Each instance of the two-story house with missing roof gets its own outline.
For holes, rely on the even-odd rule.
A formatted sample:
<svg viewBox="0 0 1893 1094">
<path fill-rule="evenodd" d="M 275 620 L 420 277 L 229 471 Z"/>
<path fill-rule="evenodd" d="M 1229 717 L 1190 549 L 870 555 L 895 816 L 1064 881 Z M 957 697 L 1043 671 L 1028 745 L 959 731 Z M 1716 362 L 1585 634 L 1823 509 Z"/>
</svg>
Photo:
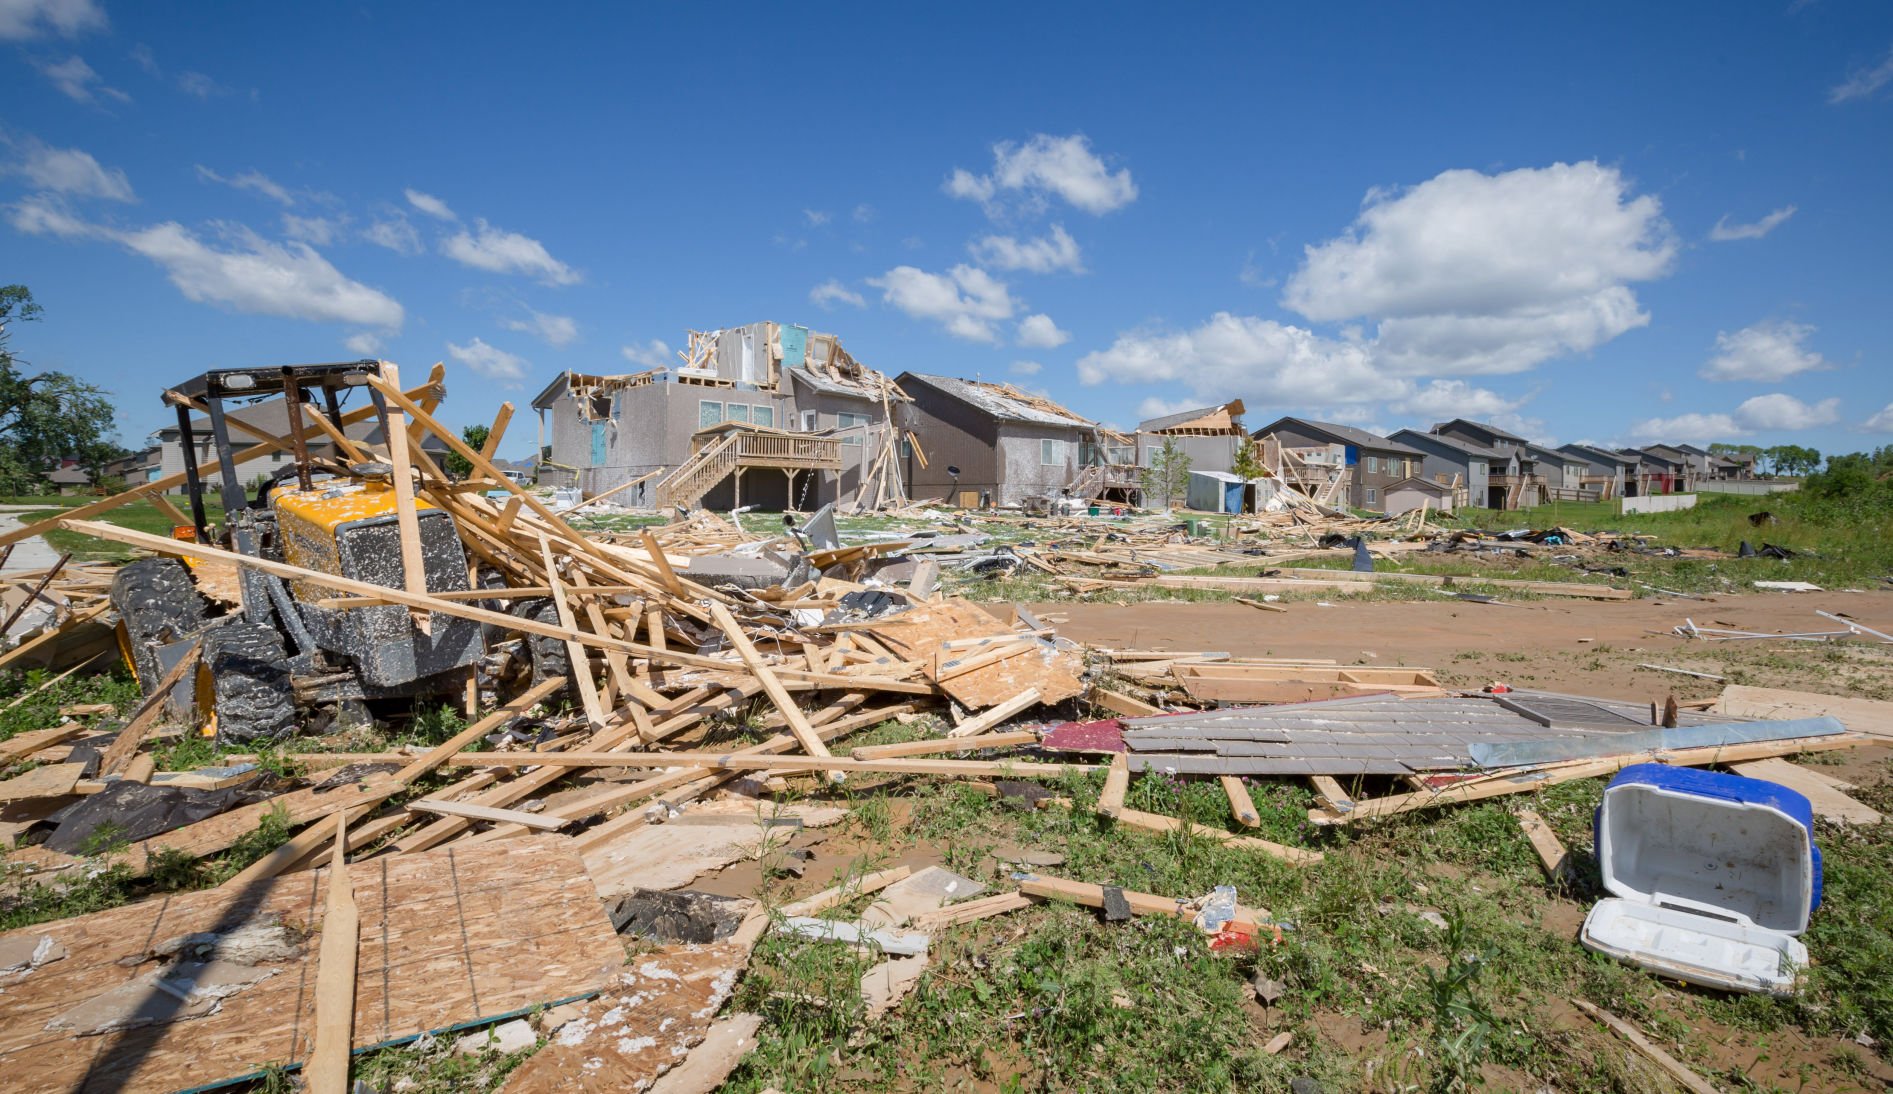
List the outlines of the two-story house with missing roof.
<svg viewBox="0 0 1893 1094">
<path fill-rule="evenodd" d="M 637 481 L 617 497 L 625 505 L 811 510 L 829 502 L 847 503 L 898 487 L 906 399 L 886 375 L 856 361 L 833 335 L 790 324 L 762 322 L 720 330 L 692 333 L 677 365 L 618 375 L 560 374 L 531 401 L 540 418 L 541 484 L 579 486 L 588 497 Z"/>
<path fill-rule="evenodd" d="M 1328 504 L 1344 504 L 1360 509 L 1384 513 L 1386 488 L 1419 472 L 1426 453 L 1406 444 L 1355 427 L 1285 416 L 1251 434 L 1262 447 L 1262 462 L 1292 485 Z M 1320 496 L 1323 485 L 1312 480 L 1323 475 L 1335 476 L 1327 480 L 1330 489 L 1345 484 L 1346 498 L 1332 500 Z"/>
</svg>

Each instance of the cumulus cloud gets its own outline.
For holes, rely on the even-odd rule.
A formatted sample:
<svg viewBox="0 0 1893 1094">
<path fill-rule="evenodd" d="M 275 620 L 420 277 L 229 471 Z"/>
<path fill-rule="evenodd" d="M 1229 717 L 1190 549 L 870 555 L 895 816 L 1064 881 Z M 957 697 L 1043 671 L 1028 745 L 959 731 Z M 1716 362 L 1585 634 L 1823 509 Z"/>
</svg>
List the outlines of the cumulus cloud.
<svg viewBox="0 0 1893 1094">
<path fill-rule="evenodd" d="M 1676 253 L 1676 243 L 1655 196 L 1630 197 L 1626 181 L 1616 169 L 1585 161 L 1488 175 L 1472 170 L 1451 170 L 1406 191 L 1370 191 L 1363 211 L 1345 235 L 1306 249 L 1303 263 L 1285 286 L 1284 304 L 1315 321 L 1369 320 L 1377 324 L 1374 354 L 1380 365 L 1401 375 L 1517 373 L 1561 354 L 1585 351 L 1650 321 L 1627 284 L 1667 274 Z"/>
<path fill-rule="evenodd" d="M 1860 428 L 1868 431 L 1893 433 L 1893 403 L 1890 403 L 1861 424 Z"/>
<path fill-rule="evenodd" d="M 352 353 L 361 358 L 378 358 L 384 347 L 382 339 L 371 332 L 362 331 L 352 334 L 344 340 L 344 346 Z"/>
<path fill-rule="evenodd" d="M 1076 363 L 1080 381 L 1090 386 L 1107 382 L 1180 384 L 1199 398 L 1226 399 L 1232 392 L 1266 402 L 1308 405 L 1333 405 L 1398 398 L 1409 393 L 1410 384 L 1375 368 L 1366 342 L 1322 337 L 1309 330 L 1271 320 L 1220 312 L 1199 326 L 1186 330 L 1146 329 L 1121 334 L 1109 348 L 1087 354 Z"/>
<path fill-rule="evenodd" d="M 1017 341 L 1020 346 L 1031 348 L 1055 348 L 1070 341 L 1071 335 L 1058 327 L 1049 315 L 1040 313 L 1027 316 L 1020 320 L 1017 329 Z"/>
<path fill-rule="evenodd" d="M 803 215 L 808 226 L 822 226 L 828 224 L 832 218 L 831 214 L 826 211 L 810 209 L 803 209 Z"/>
<path fill-rule="evenodd" d="M 1709 240 L 1721 242 L 1762 238 L 1793 216 L 1798 208 L 1791 204 L 1771 212 L 1755 222 L 1731 224 L 1727 215 L 1720 218 L 1709 233 Z"/>
<path fill-rule="evenodd" d="M 200 179 L 229 186 L 236 189 L 254 192 L 287 207 L 294 206 L 297 200 L 289 189 L 260 172 L 252 169 L 235 176 L 227 177 L 199 163 L 195 169 Z"/>
<path fill-rule="evenodd" d="M 1020 360 L 1012 363 L 1010 370 L 1013 374 L 1021 376 L 1033 376 L 1039 374 L 1042 370 L 1042 366 L 1039 362 L 1028 360 Z"/>
<path fill-rule="evenodd" d="M 457 221 L 458 217 L 444 201 L 429 194 L 408 187 L 404 192 L 405 198 L 414 208 L 431 217 L 447 221 Z"/>
<path fill-rule="evenodd" d="M 1877 64 L 1868 68 L 1858 69 L 1849 74 L 1848 78 L 1830 90 L 1829 103 L 1836 104 L 1871 97 L 1893 80 L 1893 49 L 1889 49 L 1887 55 Z"/>
<path fill-rule="evenodd" d="M 531 276 L 548 285 L 563 286 L 574 284 L 583 279 L 579 273 L 552 256 L 541 242 L 522 234 L 504 231 L 479 218 L 474 232 L 463 229 L 442 242 L 442 253 L 464 265 L 497 273 L 513 273 Z"/>
<path fill-rule="evenodd" d="M 1651 418 L 1633 424 L 1628 431 L 1632 439 L 1644 442 L 1664 441 L 1703 444 L 1759 432 L 1804 430 L 1832 424 L 1839 419 L 1841 399 L 1830 398 L 1811 404 L 1784 393 L 1772 393 L 1747 399 L 1731 413 L 1691 413 L 1669 418 Z"/>
<path fill-rule="evenodd" d="M 365 240 L 403 255 L 412 256 L 420 253 L 423 249 L 418 232 L 403 214 L 396 213 L 391 217 L 374 221 L 362 233 Z"/>
<path fill-rule="evenodd" d="M 1778 381 L 1799 373 L 1831 367 L 1822 356 L 1803 345 L 1815 328 L 1805 324 L 1780 321 L 1759 323 L 1735 332 L 1718 332 L 1716 339 L 1717 353 L 1698 372 L 1703 379 L 1718 381 Z"/>
<path fill-rule="evenodd" d="M 1390 404 L 1390 410 L 1431 421 L 1446 420 L 1457 417 L 1491 421 L 1497 425 L 1500 417 L 1516 417 L 1516 412 L 1526 400 L 1509 398 L 1488 389 L 1474 387 L 1462 380 L 1434 380 Z"/>
<path fill-rule="evenodd" d="M 447 343 L 446 348 L 449 357 L 483 377 L 506 382 L 518 381 L 526 375 L 530 363 L 518 356 L 485 343 L 482 339 L 475 337 L 466 345 Z"/>
<path fill-rule="evenodd" d="M 1158 396 L 1148 396 L 1138 403 L 1136 413 L 1140 419 L 1147 420 L 1198 409 L 1203 405 L 1199 400 L 1188 398 L 1168 399 Z"/>
<path fill-rule="evenodd" d="M 123 91 L 105 84 L 97 72 L 81 57 L 75 55 L 62 62 L 44 62 L 36 65 L 41 73 L 48 78 L 61 93 L 77 102 L 91 104 L 97 102 L 100 96 L 122 103 L 131 102 L 131 97 Z"/>
<path fill-rule="evenodd" d="M 37 190 L 79 197 L 92 197 L 121 202 L 134 202 L 136 198 L 127 176 L 120 168 L 103 168 L 92 155 L 82 150 L 55 148 L 30 137 L 19 145 L 20 158 L 4 168 L 5 173 L 20 175 Z"/>
<path fill-rule="evenodd" d="M 1016 196 L 1029 210 L 1042 210 L 1054 196 L 1087 213 L 1100 215 L 1129 205 L 1139 194 L 1128 167 L 1112 172 L 1083 135 L 1058 137 L 1038 133 L 1023 143 L 1004 141 L 993 145 L 994 167 L 989 174 L 979 175 L 957 167 L 943 185 L 945 192 L 956 198 L 977 201 L 993 216 L 1001 215 L 1005 207 L 998 199 L 1009 193 Z"/>
<path fill-rule="evenodd" d="M 865 307 L 865 299 L 860 293 L 850 289 L 837 279 L 829 279 L 814 287 L 809 294 L 810 303 L 831 311 L 836 304 L 845 304 L 858 308 Z"/>
<path fill-rule="evenodd" d="M 883 290 L 883 301 L 912 317 L 934 321 L 953 336 L 972 341 L 996 343 L 999 339 L 995 323 L 1012 317 L 1016 306 L 1006 285 L 979 268 L 961 264 L 940 275 L 909 266 L 897 266 L 879 278 L 868 279 L 869 284 Z"/>
<path fill-rule="evenodd" d="M 20 41 L 49 36 L 75 37 L 86 31 L 104 29 L 107 24 L 106 14 L 95 0 L 0 0 L 0 41 Z"/>
<path fill-rule="evenodd" d="M 563 347 L 572 343 L 578 336 L 578 329 L 575 320 L 571 317 L 549 314 L 528 308 L 528 315 L 526 319 L 512 318 L 504 320 L 503 324 L 507 329 L 530 334 L 539 338 L 554 347 Z"/>
<path fill-rule="evenodd" d="M 679 362 L 668 345 L 660 340 L 653 339 L 643 344 L 627 344 L 621 347 L 621 355 L 631 363 L 646 368 L 660 368 L 675 367 Z"/>
<path fill-rule="evenodd" d="M 1054 224 L 1048 236 L 1023 240 L 1010 236 L 990 235 L 969 244 L 969 251 L 977 262 L 1005 270 L 1020 270 L 1042 274 L 1063 270 L 1073 273 L 1085 273 L 1079 246 L 1061 225 Z"/>
</svg>

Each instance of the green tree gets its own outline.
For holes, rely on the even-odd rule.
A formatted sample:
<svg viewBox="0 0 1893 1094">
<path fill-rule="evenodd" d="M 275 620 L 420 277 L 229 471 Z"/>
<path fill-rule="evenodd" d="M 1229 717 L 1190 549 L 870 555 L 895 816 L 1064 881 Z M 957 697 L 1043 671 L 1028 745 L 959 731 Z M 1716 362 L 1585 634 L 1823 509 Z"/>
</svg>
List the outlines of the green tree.
<svg viewBox="0 0 1893 1094">
<path fill-rule="evenodd" d="M 1187 492 L 1189 469 L 1193 460 L 1184 453 L 1172 438 L 1166 438 L 1161 448 L 1156 451 L 1149 466 L 1141 472 L 1140 479 L 1146 505 L 1155 494 L 1161 494 L 1165 508 L 1171 507 L 1176 496 Z"/>
<path fill-rule="evenodd" d="M 29 493 L 41 488 L 46 473 L 62 458 L 73 457 L 96 478 L 104 464 L 126 452 L 113 439 L 114 419 L 110 393 L 63 373 L 49 371 L 27 376 L 18 369 L 25 362 L 15 357 L 9 346 L 13 325 L 41 319 L 43 311 L 25 285 L 0 286 L 0 493 Z"/>
<path fill-rule="evenodd" d="M 1253 438 L 1244 437 L 1238 443 L 1235 450 L 1231 469 L 1233 474 L 1246 480 L 1261 478 L 1266 470 Z"/>
<path fill-rule="evenodd" d="M 470 476 L 474 469 L 472 462 L 456 451 L 449 451 L 444 457 L 444 469 L 456 479 L 463 480 Z M 490 427 L 484 424 L 473 424 L 463 428 L 461 438 L 470 447 L 476 450 L 483 450 L 490 433 Z"/>
<path fill-rule="evenodd" d="M 1767 449 L 1764 454 L 1768 457 L 1775 472 L 1792 476 L 1809 475 L 1821 466 L 1822 454 L 1813 448 L 1795 445 L 1782 445 Z"/>
</svg>

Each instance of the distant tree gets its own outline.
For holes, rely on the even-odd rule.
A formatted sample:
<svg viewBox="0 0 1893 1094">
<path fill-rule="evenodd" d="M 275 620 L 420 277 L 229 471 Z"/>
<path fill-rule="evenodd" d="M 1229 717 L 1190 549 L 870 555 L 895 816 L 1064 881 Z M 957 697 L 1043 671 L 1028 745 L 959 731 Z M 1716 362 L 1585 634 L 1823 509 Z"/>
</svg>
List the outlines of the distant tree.
<svg viewBox="0 0 1893 1094">
<path fill-rule="evenodd" d="M 463 480 L 470 476 L 474 469 L 472 462 L 455 451 L 449 451 L 444 458 L 444 469 L 455 478 Z M 484 424 L 474 424 L 463 428 L 461 438 L 469 447 L 482 451 L 490 434 L 490 427 Z"/>
<path fill-rule="evenodd" d="M 1166 438 L 1162 446 L 1152 457 L 1151 464 L 1140 473 L 1141 485 L 1147 504 L 1152 495 L 1161 494 L 1166 508 L 1172 507 L 1175 496 L 1187 493 L 1189 470 L 1193 460 L 1180 449 L 1173 438 Z"/>
<path fill-rule="evenodd" d="M 63 373 L 48 371 L 26 377 L 17 366 L 25 363 L 14 356 L 9 346 L 12 325 L 41 319 L 43 311 L 25 285 L 0 286 L 0 493 L 27 493 L 40 488 L 48 471 L 65 457 L 73 457 L 97 479 L 103 465 L 125 453 L 113 440 L 114 416 L 110 393 Z"/>
<path fill-rule="evenodd" d="M 1795 445 L 1781 445 L 1764 450 L 1775 472 L 1792 476 L 1809 475 L 1821 466 L 1822 454 L 1813 448 Z"/>
</svg>

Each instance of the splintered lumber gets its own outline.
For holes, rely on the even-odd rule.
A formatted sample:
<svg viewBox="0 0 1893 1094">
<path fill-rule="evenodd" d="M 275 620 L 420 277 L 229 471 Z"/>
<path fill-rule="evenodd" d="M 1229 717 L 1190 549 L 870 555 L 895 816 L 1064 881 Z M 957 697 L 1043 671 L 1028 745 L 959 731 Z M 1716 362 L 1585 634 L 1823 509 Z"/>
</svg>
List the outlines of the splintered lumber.
<svg viewBox="0 0 1893 1094">
<path fill-rule="evenodd" d="M 0 766 L 9 765 L 42 749 L 58 745 L 89 732 L 89 728 L 82 723 L 76 721 L 44 729 L 24 732 L 0 742 Z"/>
<path fill-rule="evenodd" d="M 347 843 L 345 825 L 338 825 L 327 878 L 328 899 L 322 924 L 315 990 L 316 1006 L 314 1044 L 305 1072 L 307 1090 L 314 1094 L 344 1094 L 348 1089 L 349 1060 L 352 1043 L 359 933 L 359 917 L 345 854 Z"/>
<path fill-rule="evenodd" d="M 1339 813 L 1349 813 L 1354 807 L 1354 802 L 1337 780 L 1327 775 L 1312 775 L 1310 780 L 1314 788 L 1317 799 L 1329 810 Z"/>
<path fill-rule="evenodd" d="M 391 480 L 396 509 L 404 587 L 410 594 L 423 595 L 427 593 L 425 567 L 413 490 L 413 477 L 408 471 L 413 462 L 409 452 L 409 440 L 404 410 L 397 405 L 390 405 L 385 412 L 387 443 L 393 474 Z M 381 362 L 381 376 L 390 386 L 399 387 L 397 366 L 391 362 Z M 417 626 L 426 632 L 425 615 L 416 612 L 414 617 Z"/>
<path fill-rule="evenodd" d="M 1032 900 L 1020 892 L 1006 892 L 945 907 L 915 916 L 909 925 L 916 929 L 929 932 L 949 926 L 1005 914 L 1031 906 Z"/>
<path fill-rule="evenodd" d="M 1572 998 L 1572 1003 L 1587 1014 L 1601 1022 L 1692 1094 L 1718 1094 L 1717 1089 L 1688 1067 L 1652 1042 L 1640 1031 L 1619 1017 L 1585 1000 Z"/>
<path fill-rule="evenodd" d="M 1322 861 L 1323 856 L 1321 852 L 1286 846 L 1256 837 L 1243 836 L 1176 818 L 1134 810 L 1120 809 L 1112 819 L 1117 823 L 1157 832 L 1185 831 L 1193 835 L 1215 840 L 1233 847 L 1263 852 L 1293 865 L 1310 865 Z"/>
<path fill-rule="evenodd" d="M 531 829 L 551 831 L 563 828 L 572 822 L 568 818 L 531 813 L 518 810 L 491 807 L 470 803 L 425 799 L 408 803 L 406 807 L 409 811 L 430 813 L 435 815 L 456 817 L 471 820 L 518 824 Z"/>
<path fill-rule="evenodd" d="M 161 679 L 101 757 L 99 771 L 105 775 L 121 774 L 143 742 L 147 728 L 154 724 L 170 699 L 172 690 L 198 663 L 201 653 L 201 640 L 195 642 Z"/>
<path fill-rule="evenodd" d="M 1127 754 L 1120 753 L 1110 763 L 1103 789 L 1097 801 L 1096 812 L 1105 817 L 1115 819 L 1121 814 L 1128 787 L 1130 773 Z"/>
<path fill-rule="evenodd" d="M 1737 774 L 1770 781 L 1796 791 L 1808 798 L 1816 815 L 1838 824 L 1879 824 L 1884 819 L 1881 813 L 1847 795 L 1816 772 L 1798 766 L 1785 759 L 1771 758 L 1730 765 Z"/>
<path fill-rule="evenodd" d="M 780 910 L 784 916 L 813 916 L 859 896 L 876 892 L 910 876 L 912 868 L 903 865 L 846 879 L 840 884 L 821 891 L 801 900 L 783 906 Z"/>
<path fill-rule="evenodd" d="M 1238 822 L 1247 827 L 1259 827 L 1260 819 L 1246 785 L 1241 778 L 1231 775 L 1219 776 L 1219 782 L 1229 802 L 1233 816 Z"/>
<path fill-rule="evenodd" d="M 602 728 L 607 721 L 596 683 L 591 674 L 588 651 L 577 639 L 579 629 L 559 577 L 557 564 L 549 539 L 541 535 L 539 544 L 546 577 L 560 625 L 566 633 L 566 645 L 571 668 L 588 720 L 594 729 Z"/>
<path fill-rule="evenodd" d="M 1567 850 L 1549 826 L 1535 810 L 1523 808 L 1516 813 L 1518 823 L 1535 851 L 1548 878 L 1555 882 L 1565 881 L 1572 870 Z"/>
<path fill-rule="evenodd" d="M 1479 800 L 1536 790 L 1566 782 L 1609 775 L 1633 764 L 1651 762 L 1682 766 L 1700 766 L 1855 747 L 1869 742 L 1873 739 L 1852 733 L 1734 745 L 1640 752 L 1507 771 L 1500 774 L 1463 781 L 1437 789 L 1429 789 L 1355 802 L 1352 811 L 1341 815 L 1318 809 L 1310 810 L 1310 819 L 1318 824 L 1343 823 L 1438 806 Z"/>
<path fill-rule="evenodd" d="M 1068 901 L 1095 908 L 1104 908 L 1106 901 L 1106 886 L 1037 874 L 1014 874 L 1020 892 L 1040 899 Z M 1118 889 L 1119 893 L 1134 915 L 1155 915 L 1193 921 L 1198 911 L 1190 901 L 1126 889 Z M 1239 905 L 1232 923 L 1246 933 L 1255 934 L 1262 924 L 1256 911 Z"/>
<path fill-rule="evenodd" d="M 1144 717 L 1160 715 L 1165 713 L 1162 708 L 1115 690 L 1100 688 L 1094 688 L 1090 696 L 1092 702 L 1116 714 L 1127 717 Z"/>
<path fill-rule="evenodd" d="M 1234 602 L 1258 609 L 1278 613 L 1286 613 L 1288 609 L 1273 603 L 1237 596 L 1231 598 Z"/>
<path fill-rule="evenodd" d="M 1011 717 L 1040 702 L 1040 691 L 1035 687 L 1029 687 L 1018 695 L 964 722 L 950 730 L 946 736 L 950 738 L 970 737 L 981 734 Z"/>
<path fill-rule="evenodd" d="M 1059 779 L 1068 774 L 1097 770 L 1097 765 L 999 760 L 994 761 L 925 759 L 861 760 L 837 757 L 760 755 L 748 752 L 722 753 L 676 752 L 500 752 L 457 755 L 449 762 L 455 766 L 511 766 L 652 768 L 689 767 L 730 771 L 753 770 L 871 772 L 890 774 L 919 774 L 979 778 L 1024 778 Z"/>
<path fill-rule="evenodd" d="M 773 704 L 782 715 L 788 727 L 809 756 L 825 758 L 831 754 L 792 697 L 788 694 L 775 674 L 763 660 L 734 616 L 721 603 L 711 602 L 710 609 L 714 620 L 744 663 L 756 677 Z"/>
<path fill-rule="evenodd" d="M 886 759 L 907 756 L 969 751 L 1037 744 L 1040 736 L 1036 731 L 1025 730 L 1005 733 L 986 734 L 969 737 L 946 737 L 874 746 L 864 746 L 853 749 L 850 754 L 857 759 Z"/>
<path fill-rule="evenodd" d="M 87 765 L 80 763 L 44 764 L 22 775 L 0 782 L 0 803 L 32 799 L 58 797 L 72 794 Z"/>
</svg>

